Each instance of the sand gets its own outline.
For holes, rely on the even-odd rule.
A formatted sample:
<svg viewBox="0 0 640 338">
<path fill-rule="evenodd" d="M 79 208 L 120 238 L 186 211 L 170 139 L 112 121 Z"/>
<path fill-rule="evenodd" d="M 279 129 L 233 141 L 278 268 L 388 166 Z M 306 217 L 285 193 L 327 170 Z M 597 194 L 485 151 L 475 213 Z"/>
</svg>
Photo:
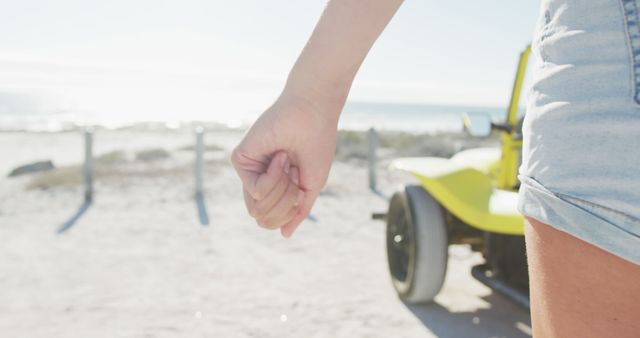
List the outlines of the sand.
<svg viewBox="0 0 640 338">
<path fill-rule="evenodd" d="M 171 151 L 171 158 L 147 163 L 120 163 L 116 175 L 107 175 L 97 180 L 95 202 L 70 230 L 60 235 L 55 231 L 75 213 L 82 201 L 82 187 L 75 185 L 41 189 L 24 189 L 33 176 L 6 178 L 8 171 L 17 165 L 41 159 L 53 159 L 57 166 L 78 164 L 82 154 L 80 133 L 0 133 L 0 174 L 0 303 L 0 337 L 527 337 L 530 324 L 528 313 L 470 277 L 470 267 L 483 259 L 464 246 L 452 246 L 446 285 L 433 305 L 407 306 L 396 297 L 387 272 L 384 243 L 384 223 L 370 219 L 371 212 L 385 211 L 387 202 L 367 189 L 366 165 L 358 160 L 335 162 L 328 184 L 312 212 L 318 221 L 306 221 L 292 239 L 284 240 L 277 233 L 259 229 L 245 213 L 239 182 L 227 160 L 228 152 L 241 135 L 237 132 L 211 132 L 206 135 L 207 143 L 221 145 L 225 151 L 207 153 L 205 201 L 212 224 L 203 227 L 199 222 L 193 197 L 192 152 L 175 150 L 193 142 L 193 135 L 183 132 L 97 131 L 95 143 L 97 155 L 121 148 L 131 154 L 138 150 L 156 146 Z M 389 196 L 398 185 L 413 180 L 400 173 L 380 171 L 380 191 Z"/>
</svg>

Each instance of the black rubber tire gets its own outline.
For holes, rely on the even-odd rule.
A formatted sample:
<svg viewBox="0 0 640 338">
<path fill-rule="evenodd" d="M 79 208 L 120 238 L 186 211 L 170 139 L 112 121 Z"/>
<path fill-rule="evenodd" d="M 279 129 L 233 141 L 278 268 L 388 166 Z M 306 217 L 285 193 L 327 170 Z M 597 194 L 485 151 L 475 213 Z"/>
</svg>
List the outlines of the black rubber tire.
<svg viewBox="0 0 640 338">
<path fill-rule="evenodd" d="M 442 287 L 446 273 L 448 256 L 448 242 L 447 229 L 442 209 L 438 202 L 423 188 L 417 185 L 408 185 L 401 191 L 396 192 L 390 201 L 387 219 L 386 235 L 387 257 L 393 285 L 399 297 L 404 301 L 411 304 L 430 302 L 434 299 Z"/>
</svg>

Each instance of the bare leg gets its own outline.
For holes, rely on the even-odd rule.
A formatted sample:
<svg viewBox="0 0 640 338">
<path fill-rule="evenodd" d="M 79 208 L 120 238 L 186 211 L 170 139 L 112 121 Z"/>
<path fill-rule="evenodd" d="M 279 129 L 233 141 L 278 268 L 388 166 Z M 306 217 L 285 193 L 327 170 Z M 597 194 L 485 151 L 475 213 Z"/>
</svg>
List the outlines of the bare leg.
<svg viewBox="0 0 640 338">
<path fill-rule="evenodd" d="M 525 230 L 530 277 L 532 322 L 534 336 L 543 338 L 560 337 L 640 337 L 640 266 L 629 262 L 532 218 L 528 218 Z"/>
</svg>

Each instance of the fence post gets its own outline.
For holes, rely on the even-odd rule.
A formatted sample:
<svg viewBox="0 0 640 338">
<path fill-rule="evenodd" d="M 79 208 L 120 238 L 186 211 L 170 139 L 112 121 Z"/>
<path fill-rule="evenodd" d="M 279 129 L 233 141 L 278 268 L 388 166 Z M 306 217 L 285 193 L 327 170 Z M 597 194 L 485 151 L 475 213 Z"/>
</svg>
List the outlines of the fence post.
<svg viewBox="0 0 640 338">
<path fill-rule="evenodd" d="M 84 196 L 85 202 L 92 202 L 93 198 L 94 169 L 93 148 L 93 128 L 87 128 L 84 132 L 84 164 L 83 169 L 84 183 L 85 187 Z"/>
<path fill-rule="evenodd" d="M 368 164 L 369 188 L 373 191 L 377 191 L 376 163 L 377 161 L 376 155 L 376 151 L 378 140 L 377 134 L 375 128 L 370 128 L 368 132 Z"/>
<path fill-rule="evenodd" d="M 195 128 L 196 142 L 195 150 L 196 154 L 195 169 L 195 199 L 199 217 L 201 225 L 205 226 L 209 224 L 209 219 L 204 201 L 204 128 L 200 126 Z"/>
<path fill-rule="evenodd" d="M 80 218 L 88 209 L 91 205 L 93 200 L 94 164 L 93 153 L 93 128 L 86 128 L 84 131 L 84 162 L 83 166 L 84 188 L 84 201 L 78 210 L 65 222 L 58 228 L 57 233 L 61 234 L 69 230 Z"/>
<path fill-rule="evenodd" d="M 204 177 L 203 178 L 204 164 L 204 132 L 203 127 L 198 127 L 195 129 L 196 137 L 196 148 L 195 146 L 196 154 L 196 164 L 195 168 L 196 184 L 195 191 L 196 189 L 196 196 L 203 196 L 204 189 L 203 185 Z"/>
</svg>

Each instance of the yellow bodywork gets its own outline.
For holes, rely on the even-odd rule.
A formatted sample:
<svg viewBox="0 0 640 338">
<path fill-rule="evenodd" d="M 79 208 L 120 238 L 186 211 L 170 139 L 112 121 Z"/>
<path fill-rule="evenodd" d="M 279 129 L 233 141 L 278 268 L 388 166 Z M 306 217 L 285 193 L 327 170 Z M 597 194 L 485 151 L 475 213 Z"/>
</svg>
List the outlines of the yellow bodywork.
<svg viewBox="0 0 640 338">
<path fill-rule="evenodd" d="M 501 136 L 502 148 L 502 158 L 500 162 L 500 170 L 495 175 L 499 178 L 498 187 L 505 189 L 515 189 L 518 183 L 517 175 L 520 163 L 519 155 L 522 148 L 522 140 L 516 137 L 515 128 L 508 132 L 503 132 Z M 519 103 L 525 76 L 527 64 L 531 50 L 529 45 L 521 52 L 512 91 L 511 97 L 507 113 L 506 122 L 508 126 L 515 127 L 518 123 L 518 113 Z"/>
<path fill-rule="evenodd" d="M 524 235 L 524 218 L 517 210 L 517 191 L 518 185 L 517 172 L 520 161 L 519 156 L 522 144 L 517 131 L 519 101 L 530 51 L 528 46 L 520 55 L 511 98 L 505 121 L 506 128 L 500 133 L 501 148 L 491 149 L 483 148 L 464 151 L 457 154 L 450 159 L 430 157 L 422 158 L 401 158 L 392 162 L 391 168 L 409 172 L 420 180 L 422 186 L 447 210 L 467 224 L 481 230 L 496 233 L 518 235 Z"/>
<path fill-rule="evenodd" d="M 517 192 L 497 189 L 488 174 L 490 170 L 499 160 L 499 149 L 472 149 L 468 154 L 460 153 L 450 159 L 432 157 L 418 158 L 401 158 L 393 161 L 391 165 L 392 169 L 407 171 L 419 179 L 421 184 L 444 208 L 469 225 L 482 230 L 497 233 L 519 235 L 523 235 L 523 217 L 517 212 Z M 480 152 L 481 150 L 494 157 L 495 161 L 477 162 L 473 165 L 469 164 L 469 156 L 463 155 L 477 155 L 470 152 Z"/>
</svg>

